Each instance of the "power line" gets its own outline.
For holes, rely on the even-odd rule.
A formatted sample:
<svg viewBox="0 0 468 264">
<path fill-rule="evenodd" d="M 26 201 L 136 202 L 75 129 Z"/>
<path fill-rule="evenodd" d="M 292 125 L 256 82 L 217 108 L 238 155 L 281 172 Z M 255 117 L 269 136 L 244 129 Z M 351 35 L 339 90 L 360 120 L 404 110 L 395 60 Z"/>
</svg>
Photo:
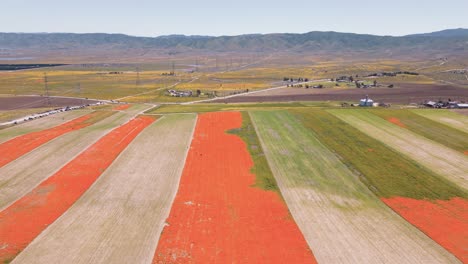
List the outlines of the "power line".
<svg viewBox="0 0 468 264">
<path fill-rule="evenodd" d="M 49 94 L 48 79 L 47 74 L 48 73 L 44 72 L 44 85 L 45 93 L 48 107 L 49 106 L 51 106 L 50 96 Z"/>
</svg>

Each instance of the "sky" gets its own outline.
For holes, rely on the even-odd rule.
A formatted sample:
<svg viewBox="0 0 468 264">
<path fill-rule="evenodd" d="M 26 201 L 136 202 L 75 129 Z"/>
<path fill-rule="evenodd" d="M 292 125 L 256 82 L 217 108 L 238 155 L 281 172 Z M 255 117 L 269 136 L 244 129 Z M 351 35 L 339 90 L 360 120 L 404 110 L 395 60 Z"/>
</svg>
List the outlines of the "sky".
<svg viewBox="0 0 468 264">
<path fill-rule="evenodd" d="M 399 36 L 409 34 L 431 32 L 451 28 L 468 28 L 468 0 L 394 0 L 390 1 L 360 0 L 290 0 L 286 1 L 272 0 L 235 0 L 231 1 L 215 0 L 93 0 L 0 0 L 0 32 L 61 32 L 84 33 L 120 33 L 137 36 L 154 36 L 175 34 L 216 36 L 261 33 L 304 33 L 312 31 L 330 31 Z"/>
</svg>

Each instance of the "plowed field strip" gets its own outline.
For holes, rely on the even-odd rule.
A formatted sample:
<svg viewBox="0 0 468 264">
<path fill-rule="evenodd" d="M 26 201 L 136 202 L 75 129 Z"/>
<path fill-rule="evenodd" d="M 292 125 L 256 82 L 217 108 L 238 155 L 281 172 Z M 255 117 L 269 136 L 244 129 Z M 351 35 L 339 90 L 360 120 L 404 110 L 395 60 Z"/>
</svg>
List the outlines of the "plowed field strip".
<svg viewBox="0 0 468 264">
<path fill-rule="evenodd" d="M 328 110 L 333 114 L 347 123 L 370 136 L 382 142 L 388 146 L 398 151 L 438 174 L 466 189 L 468 188 L 468 156 L 423 137 L 408 130 L 395 125 L 385 120 L 366 111 L 360 110 Z"/>
<path fill-rule="evenodd" d="M 27 246 L 30 242 L 61 215 L 85 192 L 120 153 L 145 127 L 152 123 L 155 119 L 148 117 L 138 117 L 110 132 L 58 171 L 27 194 L 0 213 L 0 261 L 6 261 L 11 259 Z"/>
<path fill-rule="evenodd" d="M 462 153 L 466 151 L 468 152 L 468 134 L 452 127 L 432 120 L 416 114 L 408 110 L 373 110 L 372 113 L 392 122 L 392 120 L 400 122 L 403 127 L 411 131 L 443 145 L 449 147 Z"/>
<path fill-rule="evenodd" d="M 132 142 L 84 195 L 64 214 L 27 247 L 14 261 L 20 263 L 150 263 L 154 255 L 154 251 L 177 190 L 179 181 L 195 124 L 196 115 L 171 115 L 160 119 L 146 129 Z"/>
<path fill-rule="evenodd" d="M 324 263 L 458 263 L 457 259 L 417 229 L 405 221 L 390 209 L 375 196 L 368 189 L 337 157 L 318 140 L 311 131 L 302 126 L 296 118 L 287 112 L 250 112 L 255 125 L 267 158 L 283 195 L 294 218 L 298 224 L 318 261 Z"/>
<path fill-rule="evenodd" d="M 34 132 L 51 128 L 59 125 L 89 113 L 92 111 L 84 110 L 77 110 L 75 111 L 70 111 L 61 113 L 38 119 L 0 130 L 0 143 L 7 141 L 15 137 Z"/>
<path fill-rule="evenodd" d="M 132 119 L 123 113 L 117 113 L 88 127 L 64 135 L 37 148 L 4 166 L 0 170 L 0 210 L 4 209 L 18 199 L 29 192 L 48 177 L 52 175 L 59 170 L 62 166 L 70 161 L 81 152 L 94 143 L 112 129 Z"/>
<path fill-rule="evenodd" d="M 48 129 L 36 132 L 34 132 L 21 136 L 15 138 L 1 144 L 0 145 L 0 168 L 12 161 L 27 153 L 41 145 L 64 134 L 86 127 L 113 114 L 112 112 L 94 112 L 78 118 L 58 126 Z"/>
<path fill-rule="evenodd" d="M 314 258 L 297 226 L 290 216 L 287 207 L 276 192 L 263 190 L 254 186 L 256 176 L 250 172 L 253 164 L 245 143 L 238 136 L 225 133 L 229 130 L 242 127 L 242 115 L 238 111 L 200 114 L 194 136 L 182 176 L 179 189 L 156 251 L 153 263 L 315 263 Z"/>
<path fill-rule="evenodd" d="M 446 110 L 436 109 L 438 110 L 432 109 L 420 109 L 418 110 L 412 110 L 412 112 L 427 118 L 444 124 L 460 130 L 468 134 L 468 117 L 461 114 L 456 113 Z"/>
</svg>

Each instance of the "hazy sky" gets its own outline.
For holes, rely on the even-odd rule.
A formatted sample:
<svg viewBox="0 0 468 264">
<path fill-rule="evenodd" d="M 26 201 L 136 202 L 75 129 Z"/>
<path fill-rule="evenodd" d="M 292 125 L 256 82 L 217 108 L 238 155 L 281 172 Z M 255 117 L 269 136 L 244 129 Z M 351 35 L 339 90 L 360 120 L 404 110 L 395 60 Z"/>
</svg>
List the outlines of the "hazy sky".
<svg viewBox="0 0 468 264">
<path fill-rule="evenodd" d="M 468 27 L 468 0 L 396 0 L 386 1 L 364 0 L 290 0 L 286 1 L 272 0 L 234 0 L 230 1 L 212 0 L 75 0 L 0 0 L 0 32 L 92 32 L 121 33 L 140 36 L 154 36 L 172 34 L 203 35 L 234 35 L 250 33 L 276 33 L 281 32 L 302 33 L 312 31 L 332 31 L 377 34 L 378 35 L 400 35 L 430 32 L 450 28 Z"/>
</svg>

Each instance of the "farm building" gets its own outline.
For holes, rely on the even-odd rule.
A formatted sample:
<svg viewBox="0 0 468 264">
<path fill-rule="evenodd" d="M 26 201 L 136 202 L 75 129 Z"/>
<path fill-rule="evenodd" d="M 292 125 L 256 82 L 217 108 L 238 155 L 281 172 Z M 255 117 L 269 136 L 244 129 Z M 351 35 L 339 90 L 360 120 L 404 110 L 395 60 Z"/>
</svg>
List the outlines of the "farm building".
<svg viewBox="0 0 468 264">
<path fill-rule="evenodd" d="M 180 91 L 172 90 L 168 90 L 170 96 L 177 97 L 189 97 L 193 95 L 192 91 Z"/>
<path fill-rule="evenodd" d="M 359 105 L 359 106 L 364 107 L 372 107 L 374 102 L 372 99 L 370 99 L 366 94 L 366 98 L 365 99 L 361 99 Z"/>
</svg>

